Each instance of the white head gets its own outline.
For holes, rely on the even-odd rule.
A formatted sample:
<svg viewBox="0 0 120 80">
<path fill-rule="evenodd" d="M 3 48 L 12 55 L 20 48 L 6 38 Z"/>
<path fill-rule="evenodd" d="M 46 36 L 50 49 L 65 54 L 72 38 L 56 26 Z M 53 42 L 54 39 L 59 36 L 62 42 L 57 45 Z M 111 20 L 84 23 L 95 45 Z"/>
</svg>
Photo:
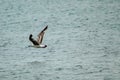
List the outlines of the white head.
<svg viewBox="0 0 120 80">
<path fill-rule="evenodd" d="M 40 47 L 42 48 L 46 48 L 48 46 L 46 45 L 42 45 L 41 43 Z"/>
</svg>

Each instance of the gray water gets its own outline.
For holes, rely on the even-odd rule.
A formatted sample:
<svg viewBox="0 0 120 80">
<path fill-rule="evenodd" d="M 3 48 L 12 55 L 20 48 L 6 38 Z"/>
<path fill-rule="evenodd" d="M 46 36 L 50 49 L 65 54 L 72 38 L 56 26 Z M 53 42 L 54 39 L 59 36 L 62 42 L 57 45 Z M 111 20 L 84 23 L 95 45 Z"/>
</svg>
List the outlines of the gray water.
<svg viewBox="0 0 120 80">
<path fill-rule="evenodd" d="M 0 80 L 120 80 L 120 0 L 0 0 Z M 37 34 L 48 24 L 48 29 L 45 33 L 43 44 L 47 44 L 49 46 L 46 48 L 41 48 L 27 47 L 32 44 L 28 38 L 31 33 L 34 35 L 34 38 L 37 38 Z"/>
</svg>

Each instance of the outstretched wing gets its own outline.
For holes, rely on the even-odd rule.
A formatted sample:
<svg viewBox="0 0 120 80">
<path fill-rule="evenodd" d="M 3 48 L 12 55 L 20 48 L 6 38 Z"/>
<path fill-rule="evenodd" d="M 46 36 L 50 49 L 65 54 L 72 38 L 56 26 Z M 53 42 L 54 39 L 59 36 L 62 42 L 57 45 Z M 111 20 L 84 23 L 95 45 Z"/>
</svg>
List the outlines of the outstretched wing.
<svg viewBox="0 0 120 80">
<path fill-rule="evenodd" d="M 45 32 L 43 31 L 47 30 L 48 26 L 48 24 L 38 35 L 38 39 L 37 40 L 39 44 L 41 44 L 43 40 L 43 37 Z"/>
</svg>

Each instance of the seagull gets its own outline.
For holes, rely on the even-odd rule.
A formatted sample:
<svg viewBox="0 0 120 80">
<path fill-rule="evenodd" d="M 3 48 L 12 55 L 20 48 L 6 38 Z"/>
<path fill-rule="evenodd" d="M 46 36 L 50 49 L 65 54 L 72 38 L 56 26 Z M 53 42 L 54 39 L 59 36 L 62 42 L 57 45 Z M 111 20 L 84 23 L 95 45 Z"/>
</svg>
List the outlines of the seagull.
<svg viewBox="0 0 120 80">
<path fill-rule="evenodd" d="M 31 33 L 29 36 L 29 40 L 33 43 L 34 47 L 39 48 L 46 48 L 47 46 L 48 45 L 43 45 L 42 43 L 44 34 L 48 27 L 48 24 L 38 35 L 38 36 L 37 40 L 36 40 L 32 38 L 33 36 Z"/>
</svg>

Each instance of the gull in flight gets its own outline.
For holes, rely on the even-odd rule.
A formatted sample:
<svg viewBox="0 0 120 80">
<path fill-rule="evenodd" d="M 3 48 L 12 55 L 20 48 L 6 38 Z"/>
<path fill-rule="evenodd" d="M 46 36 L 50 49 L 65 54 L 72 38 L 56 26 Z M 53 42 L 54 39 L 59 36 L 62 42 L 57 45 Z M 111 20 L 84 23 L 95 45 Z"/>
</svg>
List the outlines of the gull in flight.
<svg viewBox="0 0 120 80">
<path fill-rule="evenodd" d="M 32 38 L 33 36 L 31 33 L 29 36 L 29 40 L 33 43 L 34 47 L 39 48 L 46 48 L 47 46 L 48 45 L 43 45 L 42 43 L 44 34 L 48 27 L 47 25 L 38 35 L 38 36 L 37 40 L 36 40 Z"/>
</svg>

